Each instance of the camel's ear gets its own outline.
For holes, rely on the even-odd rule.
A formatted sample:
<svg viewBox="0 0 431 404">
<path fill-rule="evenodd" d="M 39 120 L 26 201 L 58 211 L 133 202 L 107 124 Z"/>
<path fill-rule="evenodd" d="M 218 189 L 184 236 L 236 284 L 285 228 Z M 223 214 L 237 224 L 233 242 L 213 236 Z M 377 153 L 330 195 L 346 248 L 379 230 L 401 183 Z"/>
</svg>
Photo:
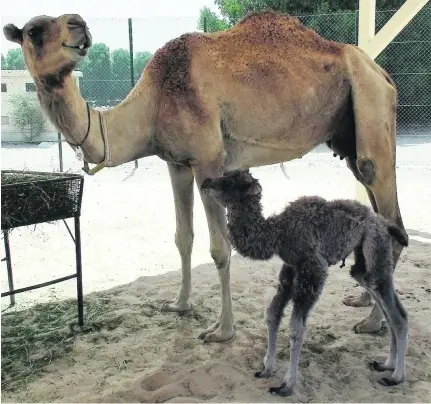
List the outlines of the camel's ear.
<svg viewBox="0 0 431 404">
<path fill-rule="evenodd" d="M 259 183 L 255 183 L 247 189 L 247 194 L 250 195 L 254 195 L 258 194 L 262 192 L 262 188 Z"/>
<path fill-rule="evenodd" d="M 3 27 L 3 31 L 6 38 L 7 39 L 12 42 L 15 42 L 21 45 L 23 41 L 23 37 L 22 30 L 18 29 L 15 25 L 11 24 L 8 24 Z"/>
</svg>

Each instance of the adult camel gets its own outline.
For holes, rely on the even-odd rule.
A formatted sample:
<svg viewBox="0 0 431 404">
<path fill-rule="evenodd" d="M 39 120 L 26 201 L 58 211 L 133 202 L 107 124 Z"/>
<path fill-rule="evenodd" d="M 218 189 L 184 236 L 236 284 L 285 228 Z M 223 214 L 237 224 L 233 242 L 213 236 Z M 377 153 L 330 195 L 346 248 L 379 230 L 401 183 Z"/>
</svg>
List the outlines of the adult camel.
<svg viewBox="0 0 431 404">
<path fill-rule="evenodd" d="M 77 63 L 86 56 L 92 42 L 86 22 L 79 15 L 41 16 L 30 19 L 21 30 L 10 23 L 3 28 L 6 38 L 21 45 L 26 65 L 36 84 L 38 99 L 52 122 L 87 163 L 115 166 L 154 154 L 167 162 L 174 194 L 176 217 L 175 239 L 182 261 L 182 282 L 177 299 L 163 306 L 168 311 L 186 311 L 191 309 L 191 258 L 193 239 L 193 181 L 200 186 L 205 178 L 213 178 L 233 170 L 285 162 L 302 156 L 324 141 L 337 154 L 345 158 L 356 179 L 365 186 L 374 209 L 404 229 L 397 199 L 395 164 L 397 90 L 389 75 L 358 47 L 326 40 L 291 16 L 268 12 L 250 13 L 231 29 L 215 33 L 188 33 L 168 42 L 153 55 L 135 86 L 124 100 L 114 108 L 103 112 L 89 107 L 81 95 L 71 75 Z M 230 281 L 230 265 L 231 247 L 227 240 L 225 211 L 215 202 L 201 194 L 207 218 L 210 237 L 210 251 L 220 277 L 222 306 L 219 319 L 199 336 L 207 342 L 230 340 L 234 334 Z M 376 303 L 370 315 L 354 326 L 356 333 L 379 331 L 384 316 Z M 365 292 L 362 296 L 346 298 L 345 303 L 354 306 L 370 304 L 370 295 Z M 398 260 L 403 247 L 394 241 L 394 263 Z"/>
</svg>

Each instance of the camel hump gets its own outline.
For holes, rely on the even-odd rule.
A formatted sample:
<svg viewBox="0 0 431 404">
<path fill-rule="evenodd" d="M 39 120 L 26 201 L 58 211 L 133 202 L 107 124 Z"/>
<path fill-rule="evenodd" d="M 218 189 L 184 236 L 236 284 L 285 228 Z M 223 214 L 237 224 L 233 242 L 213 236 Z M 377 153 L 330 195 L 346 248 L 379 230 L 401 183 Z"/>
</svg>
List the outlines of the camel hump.
<svg viewBox="0 0 431 404">
<path fill-rule="evenodd" d="M 299 48 L 318 53 L 327 53 L 335 55 L 340 55 L 345 44 L 332 41 L 322 37 L 314 30 L 305 26 L 298 18 L 284 13 L 270 11 L 256 12 L 249 13 L 245 16 L 233 27 L 230 30 L 224 31 L 226 36 L 233 34 L 242 34 L 247 37 L 244 43 L 250 42 L 256 45 L 262 44 L 267 46 L 273 43 L 283 44 L 289 48 Z"/>
</svg>

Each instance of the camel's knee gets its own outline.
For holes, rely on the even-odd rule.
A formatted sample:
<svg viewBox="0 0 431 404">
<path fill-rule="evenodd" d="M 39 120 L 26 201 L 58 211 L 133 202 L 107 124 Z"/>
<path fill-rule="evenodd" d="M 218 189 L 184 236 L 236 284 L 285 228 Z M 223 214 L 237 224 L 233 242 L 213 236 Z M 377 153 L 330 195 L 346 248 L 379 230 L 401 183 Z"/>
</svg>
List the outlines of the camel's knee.
<svg viewBox="0 0 431 404">
<path fill-rule="evenodd" d="M 374 162 L 370 159 L 365 157 L 360 157 L 362 158 L 358 158 L 356 163 L 360 176 L 361 174 L 362 181 L 359 182 L 361 182 L 365 185 L 369 186 L 372 185 L 375 180 L 376 176 L 375 166 Z"/>
<path fill-rule="evenodd" d="M 283 313 L 279 310 L 276 310 L 273 304 L 269 304 L 266 310 L 266 323 L 269 330 L 277 332 L 281 319 Z"/>
<path fill-rule="evenodd" d="M 229 262 L 230 258 L 230 248 L 226 245 L 225 247 L 217 248 L 211 248 L 210 253 L 213 260 L 218 270 L 226 268 Z"/>
</svg>

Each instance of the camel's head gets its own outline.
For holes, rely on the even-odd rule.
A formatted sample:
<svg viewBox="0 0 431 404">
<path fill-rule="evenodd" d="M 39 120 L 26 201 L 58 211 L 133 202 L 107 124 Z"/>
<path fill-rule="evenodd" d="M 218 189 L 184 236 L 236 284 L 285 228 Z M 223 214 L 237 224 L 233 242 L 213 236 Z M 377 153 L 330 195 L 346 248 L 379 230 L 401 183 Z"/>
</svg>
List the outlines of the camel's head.
<svg viewBox="0 0 431 404">
<path fill-rule="evenodd" d="M 257 179 L 254 178 L 248 170 L 242 170 L 240 171 L 235 171 L 225 176 L 213 179 L 207 178 L 204 180 L 201 186 L 201 192 L 205 195 L 213 199 L 223 206 L 228 207 L 234 205 L 251 196 L 257 196 L 259 200 L 261 197 L 262 189 Z"/>
<path fill-rule="evenodd" d="M 33 77 L 43 77 L 48 75 L 57 74 L 62 71 L 72 71 L 78 61 L 85 57 L 92 42 L 91 36 L 84 20 L 78 14 L 66 14 L 57 18 L 46 16 L 41 16 L 35 17 L 26 23 L 21 30 L 13 24 L 8 24 L 2 28 L 6 38 L 10 41 L 15 42 L 21 45 L 25 62 L 28 70 Z"/>
</svg>

